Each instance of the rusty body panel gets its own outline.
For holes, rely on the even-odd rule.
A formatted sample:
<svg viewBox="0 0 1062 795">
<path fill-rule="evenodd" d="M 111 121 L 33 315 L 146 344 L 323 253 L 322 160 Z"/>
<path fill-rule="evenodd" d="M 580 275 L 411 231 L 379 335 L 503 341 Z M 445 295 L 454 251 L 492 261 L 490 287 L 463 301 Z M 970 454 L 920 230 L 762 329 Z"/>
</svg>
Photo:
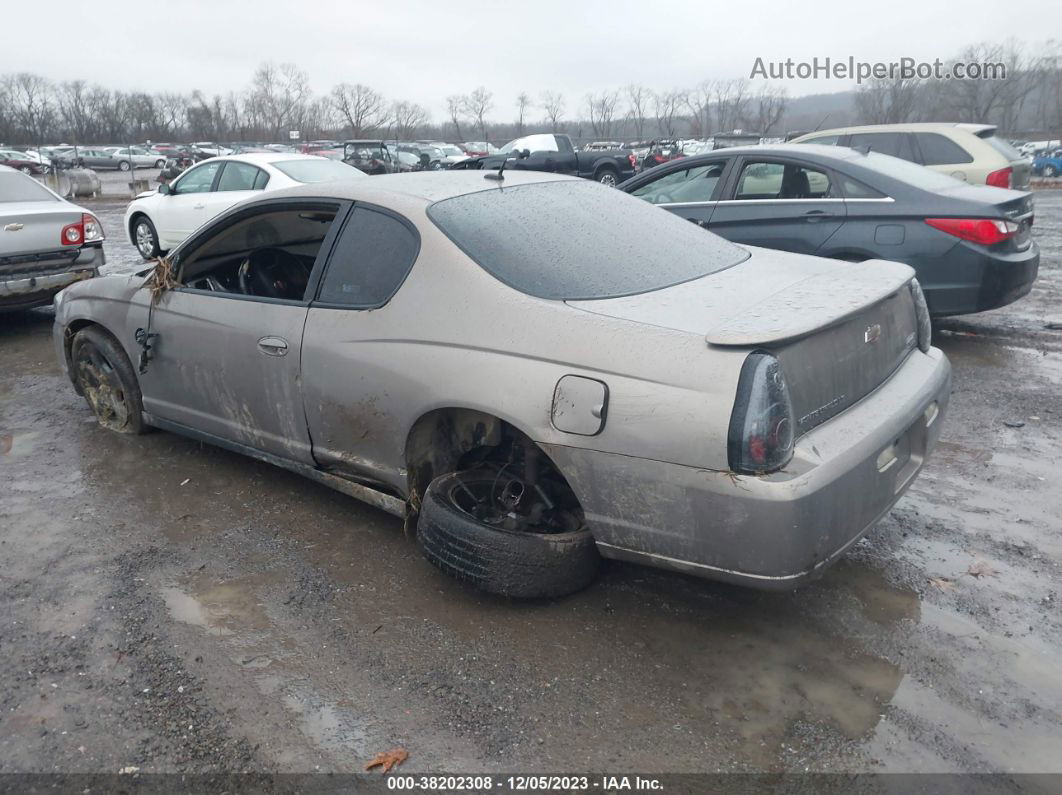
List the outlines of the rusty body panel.
<svg viewBox="0 0 1062 795">
<path fill-rule="evenodd" d="M 409 450 L 431 447 L 433 435 L 416 431 L 432 413 L 464 410 L 468 428 L 455 437 L 492 444 L 500 420 L 539 446 L 575 491 L 602 553 L 765 587 L 790 584 L 817 570 L 865 532 L 901 496 L 936 441 L 947 402 L 949 364 L 939 351 L 912 349 L 877 373 L 877 390 L 834 416 L 805 428 L 790 466 L 771 475 L 734 477 L 728 470 L 727 436 L 742 367 L 751 349 L 775 345 L 765 324 L 763 341 L 748 327 L 714 346 L 705 337 L 726 319 L 712 304 L 753 305 L 769 301 L 789 282 L 819 277 L 830 269 L 818 259 L 762 250 L 732 269 L 659 292 L 667 298 L 654 308 L 653 293 L 628 298 L 571 302 L 538 298 L 503 284 L 456 246 L 426 214 L 432 202 L 464 192 L 502 189 L 479 173 L 398 175 L 284 191 L 284 200 L 329 199 L 381 206 L 412 223 L 421 239 L 417 260 L 398 291 L 382 306 L 364 311 L 307 301 L 272 303 L 177 289 L 162 295 L 149 320 L 158 341 L 141 383 L 147 421 L 302 471 L 334 486 L 338 480 L 389 495 L 380 505 L 393 510 L 396 498 L 418 504 Z M 150 298 L 142 276 L 100 278 L 68 289 L 57 302 L 55 340 L 60 362 L 67 363 L 69 336 L 86 323 L 99 324 L 116 337 L 134 363 L 141 353 L 135 332 L 148 326 Z M 849 302 L 829 313 L 831 290 L 825 289 L 817 326 L 835 326 L 872 300 L 906 290 L 910 270 L 892 263 L 876 271 L 868 265 L 862 305 Z M 887 473 L 877 471 L 879 453 L 898 438 L 905 439 L 904 460 Z M 815 373 L 836 363 L 805 357 L 792 347 L 787 366 Z M 581 412 L 577 420 L 555 421 L 559 393 Z M 506 185 L 555 181 L 547 174 L 506 174 Z M 287 340 L 286 355 L 272 355 L 259 344 L 272 337 Z M 908 304 L 897 304 L 898 329 L 913 326 Z"/>
</svg>

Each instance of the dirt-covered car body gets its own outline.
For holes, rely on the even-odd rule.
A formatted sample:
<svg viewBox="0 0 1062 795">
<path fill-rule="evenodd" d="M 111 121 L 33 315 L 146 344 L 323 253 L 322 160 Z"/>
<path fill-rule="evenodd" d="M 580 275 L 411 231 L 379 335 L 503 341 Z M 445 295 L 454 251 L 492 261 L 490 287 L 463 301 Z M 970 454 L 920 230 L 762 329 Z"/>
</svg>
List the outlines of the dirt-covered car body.
<svg viewBox="0 0 1062 795">
<path fill-rule="evenodd" d="M 506 439 L 521 439 L 568 483 L 601 554 L 764 587 L 788 587 L 821 570 L 876 522 L 906 490 L 937 439 L 948 398 L 949 365 L 928 340 L 928 320 L 908 266 L 881 262 L 853 265 L 775 251 L 740 248 L 645 203 L 591 182 L 536 173 L 428 172 L 305 186 L 242 204 L 210 223 L 170 254 L 178 281 L 154 305 L 144 275 L 108 277 L 68 289 L 56 303 L 55 340 L 58 358 L 69 369 L 72 337 L 94 325 L 111 335 L 136 364 L 146 422 L 278 463 L 414 518 L 429 482 L 466 465 Z M 314 237 L 305 284 L 283 298 L 235 293 L 233 274 L 254 275 L 256 252 L 217 243 L 243 229 L 258 229 L 272 214 L 285 217 L 299 246 Z M 749 406 L 776 418 L 761 437 Z M 769 449 L 783 452 L 773 464 L 756 464 Z M 333 217 L 315 238 L 305 225 Z M 298 279 L 270 280 L 266 292 Z M 226 271 L 227 250 L 240 269 Z"/>
</svg>

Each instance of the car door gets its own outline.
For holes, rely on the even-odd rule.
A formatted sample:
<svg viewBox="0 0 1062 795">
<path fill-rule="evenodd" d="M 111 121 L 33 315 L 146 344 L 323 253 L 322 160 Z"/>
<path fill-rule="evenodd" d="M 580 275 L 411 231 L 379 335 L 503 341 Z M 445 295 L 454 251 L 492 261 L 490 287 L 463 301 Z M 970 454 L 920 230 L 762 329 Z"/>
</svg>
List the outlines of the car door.
<svg viewBox="0 0 1062 795">
<path fill-rule="evenodd" d="M 145 411 L 154 417 L 215 438 L 302 463 L 313 463 L 303 407 L 300 383 L 301 346 L 310 289 L 307 285 L 293 298 L 264 297 L 210 287 L 211 272 L 196 272 L 198 252 L 229 248 L 227 235 L 246 241 L 235 247 L 238 260 L 258 246 L 270 249 L 308 245 L 292 232 L 304 215 L 328 212 L 327 228 L 320 228 L 310 285 L 331 242 L 333 218 L 344 210 L 342 203 L 289 199 L 259 204 L 229 216 L 206 229 L 174 254 L 182 286 L 167 291 L 151 310 L 148 329 L 153 335 L 150 361 L 140 377 Z"/>
<path fill-rule="evenodd" d="M 420 250 L 419 234 L 409 221 L 387 210 L 358 203 L 340 232 L 322 277 L 317 297 L 310 305 L 302 347 L 302 379 L 305 409 L 316 462 L 328 471 L 397 488 L 405 488 L 402 456 L 407 428 L 403 415 L 402 398 L 418 391 L 403 392 L 395 386 L 410 383 L 417 375 L 405 372 L 400 347 L 375 341 L 388 338 L 400 340 L 405 319 L 389 303 L 411 270 Z"/>
<path fill-rule="evenodd" d="M 223 163 L 214 159 L 204 161 L 185 172 L 170 186 L 164 200 L 160 202 L 156 223 L 164 248 L 169 248 L 183 241 L 209 217 L 206 213 L 208 195 L 212 190 Z"/>
<path fill-rule="evenodd" d="M 835 185 L 835 178 L 828 169 L 801 160 L 772 156 L 756 157 L 745 154 L 735 163 L 727 180 L 726 199 L 717 203 L 709 224 L 711 230 L 732 241 L 799 253 L 813 254 L 842 226 L 846 213 L 845 203 Z"/>
<path fill-rule="evenodd" d="M 251 164 L 238 161 L 224 161 L 220 172 L 213 189 L 202 196 L 202 200 L 205 205 L 202 224 L 243 200 L 257 195 L 268 181 L 268 175 L 261 169 Z"/>
<path fill-rule="evenodd" d="M 723 186 L 727 168 L 732 158 L 716 157 L 709 160 L 698 159 L 693 163 L 670 164 L 659 167 L 651 172 L 654 176 L 651 180 L 641 183 L 629 191 L 631 195 L 654 204 L 707 229 Z"/>
</svg>

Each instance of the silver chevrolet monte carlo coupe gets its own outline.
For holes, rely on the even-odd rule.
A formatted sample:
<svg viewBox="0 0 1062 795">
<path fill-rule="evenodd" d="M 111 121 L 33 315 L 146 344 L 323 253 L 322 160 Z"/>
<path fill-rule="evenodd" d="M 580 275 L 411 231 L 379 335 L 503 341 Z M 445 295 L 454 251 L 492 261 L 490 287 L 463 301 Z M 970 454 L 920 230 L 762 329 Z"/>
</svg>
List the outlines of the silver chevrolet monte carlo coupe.
<svg viewBox="0 0 1062 795">
<path fill-rule="evenodd" d="M 486 590 L 514 596 L 553 596 L 576 590 L 591 581 L 602 555 L 759 587 L 788 588 L 823 571 L 882 517 L 910 485 L 938 438 L 949 395 L 950 363 L 931 343 L 928 310 L 909 266 L 885 261 L 850 263 L 734 245 L 670 213 L 595 183 L 537 172 L 408 174 L 308 185 L 241 203 L 199 230 L 170 254 L 170 280 L 151 273 L 100 278 L 70 286 L 56 300 L 55 343 L 59 360 L 104 427 L 133 434 L 152 426 L 188 435 L 286 467 L 403 516 L 431 563 Z"/>
</svg>

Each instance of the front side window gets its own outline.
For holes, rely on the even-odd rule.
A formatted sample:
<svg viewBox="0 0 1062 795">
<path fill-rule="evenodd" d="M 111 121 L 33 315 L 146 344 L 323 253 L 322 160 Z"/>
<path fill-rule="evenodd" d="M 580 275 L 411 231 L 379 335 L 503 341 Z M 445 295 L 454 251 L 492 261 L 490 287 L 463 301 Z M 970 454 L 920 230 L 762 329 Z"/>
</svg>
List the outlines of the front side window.
<svg viewBox="0 0 1062 795">
<path fill-rule="evenodd" d="M 670 212 L 666 212 L 622 192 L 587 181 L 567 180 L 483 190 L 439 201 L 428 209 L 429 218 L 468 256 L 496 279 L 525 294 L 551 300 L 592 300 L 645 293 L 706 276 L 747 260 L 748 252 Z"/>
<path fill-rule="evenodd" d="M 227 223 L 216 232 L 194 242 L 194 248 L 179 255 L 180 281 L 185 287 L 214 293 L 293 301 L 305 301 L 309 278 L 319 251 L 335 218 L 337 206 L 324 205 L 295 209 L 269 209 Z"/>
<path fill-rule="evenodd" d="M 717 162 L 673 171 L 634 190 L 630 194 L 654 204 L 709 202 L 713 200 L 724 168 L 724 163 Z"/>
<path fill-rule="evenodd" d="M 742 169 L 735 198 L 739 200 L 800 199 L 832 198 L 832 188 L 830 179 L 825 172 L 790 163 L 759 162 L 747 162 Z"/>
<path fill-rule="evenodd" d="M 320 288 L 319 299 L 322 303 L 365 309 L 382 306 L 391 298 L 408 275 L 419 250 L 419 239 L 409 226 L 394 216 L 361 206 L 355 208 L 337 240 Z"/>
<path fill-rule="evenodd" d="M 202 193 L 210 191 L 216 174 L 222 163 L 217 161 L 210 161 L 188 171 L 175 183 L 173 193 L 180 194 Z"/>
</svg>

